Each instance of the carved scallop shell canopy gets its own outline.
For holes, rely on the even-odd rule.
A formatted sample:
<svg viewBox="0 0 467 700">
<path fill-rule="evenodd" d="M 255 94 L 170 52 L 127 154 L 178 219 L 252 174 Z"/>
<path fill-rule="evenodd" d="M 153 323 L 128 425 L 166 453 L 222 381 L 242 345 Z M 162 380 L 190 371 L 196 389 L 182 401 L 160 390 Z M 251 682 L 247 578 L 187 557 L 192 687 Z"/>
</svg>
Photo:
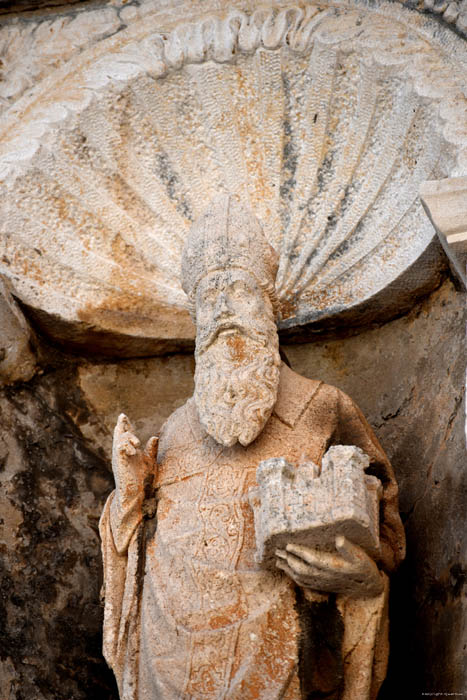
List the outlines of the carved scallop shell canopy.
<svg viewBox="0 0 467 700">
<path fill-rule="evenodd" d="M 21 300 L 46 332 L 56 339 L 122 355 L 159 352 L 191 344 L 194 333 L 179 280 L 181 250 L 190 225 L 218 192 L 230 192 L 252 207 L 280 258 L 277 288 L 282 307 L 280 329 L 353 322 L 391 312 L 437 281 L 437 267 L 431 260 L 433 229 L 418 200 L 421 182 L 465 173 L 467 157 L 465 78 L 467 50 L 462 40 L 415 13 L 386 4 L 374 9 L 346 3 L 288 5 L 248 11 L 240 0 L 219 12 L 209 0 L 195 13 L 196 3 L 149 17 L 78 55 L 5 111 L 0 130 L 1 265 Z"/>
</svg>

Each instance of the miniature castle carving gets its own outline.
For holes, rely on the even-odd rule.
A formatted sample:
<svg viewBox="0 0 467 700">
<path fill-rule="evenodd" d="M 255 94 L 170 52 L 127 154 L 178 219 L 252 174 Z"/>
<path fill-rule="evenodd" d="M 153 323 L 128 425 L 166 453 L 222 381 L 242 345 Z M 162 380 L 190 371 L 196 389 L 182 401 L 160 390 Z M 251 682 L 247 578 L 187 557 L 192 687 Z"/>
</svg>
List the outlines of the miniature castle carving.
<svg viewBox="0 0 467 700">
<path fill-rule="evenodd" d="M 275 568 L 275 552 L 291 542 L 333 551 L 336 536 L 344 535 L 364 549 L 370 556 L 377 556 L 379 549 L 379 502 L 382 490 L 381 483 L 375 476 L 364 474 L 369 465 L 369 458 L 359 447 L 339 445 L 330 448 L 323 457 L 321 470 L 314 462 L 305 461 L 296 469 L 283 458 L 274 458 L 262 461 L 257 470 L 258 487 L 250 491 L 250 502 L 254 511 L 258 561 L 271 568 Z"/>
</svg>

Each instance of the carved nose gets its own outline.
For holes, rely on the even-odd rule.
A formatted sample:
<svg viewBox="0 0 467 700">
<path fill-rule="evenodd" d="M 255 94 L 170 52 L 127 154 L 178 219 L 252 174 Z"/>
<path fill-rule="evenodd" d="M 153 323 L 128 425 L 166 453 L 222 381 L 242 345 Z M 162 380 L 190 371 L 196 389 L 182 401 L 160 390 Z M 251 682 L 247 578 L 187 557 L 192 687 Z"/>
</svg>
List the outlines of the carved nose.
<svg viewBox="0 0 467 700">
<path fill-rule="evenodd" d="M 214 319 L 218 319 L 224 315 L 227 314 L 227 315 L 231 313 L 231 309 L 226 295 L 224 292 L 221 292 L 217 300 L 214 311 Z"/>
</svg>

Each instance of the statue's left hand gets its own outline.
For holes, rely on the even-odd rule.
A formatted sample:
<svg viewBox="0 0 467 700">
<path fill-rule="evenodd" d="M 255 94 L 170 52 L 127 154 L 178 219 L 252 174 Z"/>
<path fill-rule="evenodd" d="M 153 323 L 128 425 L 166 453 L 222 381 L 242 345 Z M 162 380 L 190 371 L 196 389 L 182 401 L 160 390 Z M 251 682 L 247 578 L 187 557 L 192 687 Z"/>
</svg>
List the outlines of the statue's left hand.
<svg viewBox="0 0 467 700">
<path fill-rule="evenodd" d="M 286 550 L 276 550 L 277 559 L 276 566 L 285 572 L 301 587 L 321 592 L 341 594 L 351 597 L 375 597 L 383 591 L 383 579 L 375 563 L 362 548 L 352 543 L 340 534 L 335 540 L 336 552 L 323 552 L 305 546 L 291 544 L 287 545 Z"/>
</svg>

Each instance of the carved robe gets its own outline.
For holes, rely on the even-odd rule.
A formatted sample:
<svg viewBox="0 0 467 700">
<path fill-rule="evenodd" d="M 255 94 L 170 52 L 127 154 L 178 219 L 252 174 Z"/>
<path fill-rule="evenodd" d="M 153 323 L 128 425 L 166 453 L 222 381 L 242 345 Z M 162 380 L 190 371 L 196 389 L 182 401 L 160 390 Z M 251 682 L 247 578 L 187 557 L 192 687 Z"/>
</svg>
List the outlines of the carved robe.
<svg viewBox="0 0 467 700">
<path fill-rule="evenodd" d="M 298 699 L 303 697 L 322 670 L 311 668 L 316 661 L 307 646 L 300 593 L 293 581 L 281 572 L 273 573 L 261 569 L 256 562 L 253 513 L 248 501 L 248 490 L 256 484 L 255 473 L 260 460 L 280 456 L 297 465 L 304 456 L 318 464 L 331 444 L 356 444 L 371 458 L 370 469 L 383 483 L 380 568 L 390 572 L 404 556 L 404 538 L 397 505 L 397 488 L 391 467 L 365 419 L 349 397 L 333 387 L 301 377 L 283 365 L 277 402 L 273 413 L 259 437 L 247 447 L 224 448 L 207 435 L 200 424 L 193 398 L 171 416 L 162 429 L 156 473 L 157 515 L 143 533 L 140 504 L 123 514 L 112 508 L 113 495 L 109 499 L 100 522 L 104 556 L 105 594 L 104 655 L 116 674 L 122 700 L 201 700 Z M 336 597 L 335 610 L 344 630 L 341 640 L 344 685 L 325 697 L 353 699 L 375 698 L 386 671 L 387 653 L 387 584 L 384 593 L 373 599 L 359 600 Z M 124 520 L 125 536 L 118 534 Z"/>
</svg>

